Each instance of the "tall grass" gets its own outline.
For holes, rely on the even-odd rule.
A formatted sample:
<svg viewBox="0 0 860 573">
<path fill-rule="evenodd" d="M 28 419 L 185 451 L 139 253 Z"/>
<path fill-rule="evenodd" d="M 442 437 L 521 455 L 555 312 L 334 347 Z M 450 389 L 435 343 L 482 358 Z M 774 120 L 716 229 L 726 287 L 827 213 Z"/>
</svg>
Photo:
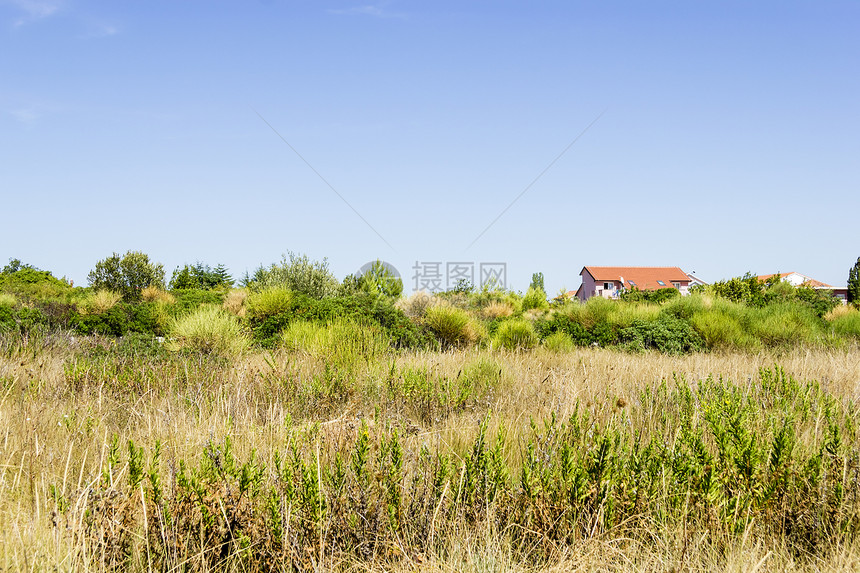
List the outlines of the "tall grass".
<svg viewBox="0 0 860 573">
<path fill-rule="evenodd" d="M 253 292 L 247 296 L 244 301 L 247 314 L 254 319 L 261 320 L 274 316 L 289 310 L 293 297 L 292 292 L 286 288 L 278 287 L 271 287 L 257 292 Z"/>
<path fill-rule="evenodd" d="M 855 339 L 860 338 L 860 311 L 846 306 L 841 308 L 849 309 L 838 313 L 834 313 L 833 317 L 829 321 L 829 327 L 837 334 L 844 337 L 851 337 Z"/>
<path fill-rule="evenodd" d="M 493 338 L 494 346 L 511 350 L 527 350 L 535 347 L 538 343 L 538 339 L 533 326 L 529 321 L 522 319 L 513 319 L 502 322 L 499 326 Z"/>
<path fill-rule="evenodd" d="M 292 351 L 303 352 L 317 359 L 323 359 L 339 366 L 350 366 L 359 361 L 368 361 L 382 356 L 390 346 L 390 341 L 380 328 L 341 319 L 337 319 L 326 323 L 306 321 L 294 321 L 281 333 L 281 340 L 284 347 Z"/>
<path fill-rule="evenodd" d="M 92 314 L 101 314 L 111 309 L 122 300 L 122 293 L 112 291 L 105 289 L 100 289 L 89 293 L 85 299 L 82 308 L 85 313 Z"/>
<path fill-rule="evenodd" d="M 217 306 L 209 305 L 204 305 L 197 310 L 175 319 L 170 323 L 168 331 L 170 340 L 169 347 L 175 350 L 188 350 L 205 354 L 214 354 L 229 357 L 234 357 L 238 356 L 248 349 L 250 342 L 241 325 L 235 317 Z"/>
</svg>

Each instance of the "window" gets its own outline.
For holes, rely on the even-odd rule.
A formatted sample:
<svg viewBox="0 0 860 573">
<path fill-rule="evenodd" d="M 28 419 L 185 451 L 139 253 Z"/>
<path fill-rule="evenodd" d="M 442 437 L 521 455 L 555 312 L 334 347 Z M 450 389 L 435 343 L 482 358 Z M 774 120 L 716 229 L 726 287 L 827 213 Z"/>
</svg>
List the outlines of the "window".
<svg viewBox="0 0 860 573">
<path fill-rule="evenodd" d="M 680 289 L 680 282 L 673 282 L 673 287 L 677 289 Z"/>
<path fill-rule="evenodd" d="M 657 284 L 661 286 L 666 286 L 665 282 L 661 280 L 659 280 L 658 279 Z"/>
<path fill-rule="evenodd" d="M 608 282 L 604 282 L 604 290 L 612 290 L 614 286 L 613 283 Z"/>
<path fill-rule="evenodd" d="M 626 281 L 633 287 L 635 287 L 637 286 L 635 282 L 631 280 Z"/>
</svg>

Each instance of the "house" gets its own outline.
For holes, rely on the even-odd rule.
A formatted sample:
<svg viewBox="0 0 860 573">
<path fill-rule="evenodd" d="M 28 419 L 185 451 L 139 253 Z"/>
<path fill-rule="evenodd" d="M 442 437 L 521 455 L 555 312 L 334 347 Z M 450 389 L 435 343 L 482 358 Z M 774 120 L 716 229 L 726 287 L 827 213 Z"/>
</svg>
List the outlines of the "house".
<svg viewBox="0 0 860 573">
<path fill-rule="evenodd" d="M 677 267 L 607 267 L 585 266 L 580 273 L 583 282 L 575 294 L 583 302 L 592 297 L 597 296 L 613 299 L 617 298 L 624 289 L 655 290 L 666 288 L 675 288 L 683 295 L 688 295 L 691 284 L 705 284 Z"/>
<path fill-rule="evenodd" d="M 764 275 L 759 275 L 757 278 L 762 281 L 766 281 L 778 275 L 780 279 L 796 287 L 801 286 L 807 286 L 819 290 L 827 290 L 832 291 L 834 296 L 843 304 L 847 304 L 847 286 L 843 287 L 836 287 L 822 282 L 796 272 L 784 273 L 776 273 Z"/>
</svg>

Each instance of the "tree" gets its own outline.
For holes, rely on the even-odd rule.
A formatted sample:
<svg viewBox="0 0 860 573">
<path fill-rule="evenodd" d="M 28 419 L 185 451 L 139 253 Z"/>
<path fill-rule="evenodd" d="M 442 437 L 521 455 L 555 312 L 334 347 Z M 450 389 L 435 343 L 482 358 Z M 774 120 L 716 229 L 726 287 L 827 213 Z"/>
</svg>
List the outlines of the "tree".
<svg viewBox="0 0 860 573">
<path fill-rule="evenodd" d="M 193 265 L 185 265 L 184 267 L 175 269 L 169 284 L 169 289 L 193 289 L 208 290 L 220 287 L 232 287 L 233 280 L 225 266 L 220 264 L 213 269 L 207 265 L 198 262 Z"/>
<path fill-rule="evenodd" d="M 163 265 L 151 262 L 148 255 L 135 251 L 130 251 L 122 256 L 116 253 L 106 259 L 99 261 L 88 276 L 89 285 L 95 289 L 107 289 L 116 291 L 121 293 L 125 301 L 133 302 L 141 300 L 141 291 L 145 288 L 152 286 L 164 288 L 164 272 Z"/>
<path fill-rule="evenodd" d="M 538 273 L 533 273 L 530 288 L 538 289 L 545 292 L 544 280 L 544 276 L 542 272 L 536 272 Z"/>
<path fill-rule="evenodd" d="M 280 264 L 272 264 L 269 268 L 259 267 L 251 278 L 249 285 L 252 289 L 257 291 L 273 287 L 285 288 L 297 292 L 319 299 L 337 295 L 340 289 L 340 283 L 329 269 L 327 258 L 320 261 L 312 261 L 305 255 L 288 252 L 289 257 L 283 256 Z"/>
<path fill-rule="evenodd" d="M 384 263 L 380 260 L 376 260 L 373 264 L 371 268 L 362 275 L 359 280 L 359 288 L 366 292 L 396 299 L 400 297 L 403 291 L 403 284 L 401 279 Z"/>
<path fill-rule="evenodd" d="M 858 257 L 857 261 L 849 271 L 848 279 L 848 283 L 847 299 L 849 303 L 860 304 L 860 257 Z"/>
</svg>

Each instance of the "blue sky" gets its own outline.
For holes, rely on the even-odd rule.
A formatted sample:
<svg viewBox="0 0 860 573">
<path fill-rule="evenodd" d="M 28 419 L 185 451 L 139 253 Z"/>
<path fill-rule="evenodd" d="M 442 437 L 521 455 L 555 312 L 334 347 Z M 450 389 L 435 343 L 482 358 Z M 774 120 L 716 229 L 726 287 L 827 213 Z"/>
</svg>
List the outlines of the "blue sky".
<svg viewBox="0 0 860 573">
<path fill-rule="evenodd" d="M 797 271 L 832 284 L 844 284 L 860 247 L 860 2 L 806 2 L 414 1 L 351 2 L 346 0 L 129 2 L 54 0 L 0 0 L 0 185 L 3 213 L 0 229 L 0 262 L 13 257 L 83 284 L 95 262 L 115 252 L 142 250 L 171 270 L 185 263 L 225 264 L 236 276 L 277 261 L 288 250 L 327 259 L 340 279 L 376 257 L 397 265 L 411 291 L 414 262 L 506 262 L 510 287 L 524 291 L 534 271 L 544 272 L 548 292 L 577 288 L 582 265 L 678 265 L 708 281 L 744 274 Z M 516 197 L 520 198 L 476 241 L 479 235 Z"/>
</svg>

